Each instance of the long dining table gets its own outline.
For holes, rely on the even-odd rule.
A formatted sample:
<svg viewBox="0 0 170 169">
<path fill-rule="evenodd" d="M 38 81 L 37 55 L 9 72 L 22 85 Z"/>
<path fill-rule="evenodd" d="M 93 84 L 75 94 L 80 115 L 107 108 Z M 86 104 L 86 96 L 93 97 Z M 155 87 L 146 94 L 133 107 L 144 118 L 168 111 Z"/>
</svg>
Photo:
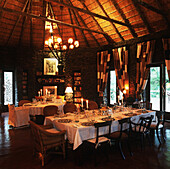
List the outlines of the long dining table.
<svg viewBox="0 0 170 169">
<path fill-rule="evenodd" d="M 118 120 L 125 118 L 130 117 L 133 122 L 138 122 L 141 116 L 145 116 L 144 117 L 148 116 L 153 115 L 155 120 L 155 111 L 149 110 L 133 109 L 129 111 L 130 110 L 125 109 L 121 110 L 122 109 L 115 111 L 110 115 L 109 113 L 109 116 L 104 113 L 103 114 L 101 110 L 89 111 L 89 112 L 76 114 L 72 113 L 68 113 L 64 115 L 56 116 L 50 116 L 46 117 L 44 123 L 45 125 L 52 124 L 56 129 L 61 130 L 66 130 L 67 136 L 67 138 L 72 145 L 73 143 L 73 150 L 77 149 L 83 142 L 85 140 L 92 139 L 90 138 L 95 138 L 96 134 L 94 125 L 93 124 L 97 122 L 103 122 L 107 120 L 112 120 L 111 131 L 112 132 L 119 131 L 119 124 Z M 108 132 L 108 127 L 104 127 L 100 130 L 100 134 L 104 134 Z M 128 124 L 124 126 L 125 129 L 128 128 Z"/>
</svg>

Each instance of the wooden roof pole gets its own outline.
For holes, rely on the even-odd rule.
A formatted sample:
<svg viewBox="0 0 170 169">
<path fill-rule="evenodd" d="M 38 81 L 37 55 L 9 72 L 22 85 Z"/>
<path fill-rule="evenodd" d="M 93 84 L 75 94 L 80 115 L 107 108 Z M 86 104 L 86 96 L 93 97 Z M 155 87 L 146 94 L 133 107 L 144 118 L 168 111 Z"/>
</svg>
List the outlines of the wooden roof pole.
<svg viewBox="0 0 170 169">
<path fill-rule="evenodd" d="M 107 35 L 103 35 L 109 44 L 110 43 L 116 43 L 114 41 L 111 37 Z M 100 30 L 100 31 L 104 32 L 102 28 L 93 15 L 91 15 L 91 16 L 93 20 L 96 24 Z M 85 7 L 88 12 L 89 10 L 87 6 L 86 6 L 84 2 L 80 1 L 84 7 L 84 9 Z"/>
<path fill-rule="evenodd" d="M 112 22 L 125 26 L 129 27 L 128 26 L 130 25 L 127 25 L 127 24 L 113 19 L 105 17 L 105 16 L 100 15 L 93 12 L 88 11 L 81 8 L 76 7 L 68 4 L 65 4 L 65 3 L 53 0 L 45 0 L 47 1 L 56 3 L 72 9 L 80 12 L 95 16 L 96 17 L 106 20 Z"/>
<path fill-rule="evenodd" d="M 79 29 L 93 32 L 105 35 L 109 36 L 108 35 L 107 33 L 98 31 L 83 27 L 75 25 L 74 25 L 67 23 L 54 19 L 50 19 L 40 15 L 31 14 L 27 13 L 14 10 L 13 9 L 5 8 L 0 7 L 0 11 L 1 10 L 8 12 L 14 13 L 18 15 L 31 17 L 33 18 L 40 19 L 44 21 L 48 21 L 50 22 L 62 24 L 67 26 L 72 27 Z"/>
<path fill-rule="evenodd" d="M 7 46 L 11 38 L 12 37 L 16 27 L 20 20 L 22 16 L 23 15 L 20 15 L 17 20 L 12 30 L 6 43 Z M 24 8 L 23 6 L 22 12 L 24 12 L 26 8 L 29 1 L 30 0 L 27 0 L 25 3 Z M 3 7 L 2 9 L 4 9 Z"/>
<path fill-rule="evenodd" d="M 124 39 L 116 27 L 113 23 L 114 22 L 110 22 L 113 28 L 118 35 L 121 40 L 124 41 Z M 108 18 L 110 18 L 108 14 L 107 14 L 105 10 L 101 4 L 98 0 L 95 0 L 103 12 L 107 17 Z"/>
<path fill-rule="evenodd" d="M 154 32 L 152 27 L 150 26 L 149 22 L 148 22 L 146 17 L 145 14 L 144 14 L 139 6 L 139 4 L 135 1 L 137 0 L 132 0 L 132 2 L 134 6 L 139 14 L 140 17 L 146 26 L 149 33 L 150 33 Z"/>
<path fill-rule="evenodd" d="M 134 38 L 138 37 L 137 36 L 137 35 L 135 31 L 129 21 L 126 17 L 122 10 L 118 4 L 115 0 L 111 0 L 112 3 L 120 15 L 124 21 L 124 22 L 128 24 L 130 26 L 128 28 Z"/>
<path fill-rule="evenodd" d="M 76 13 L 79 18 L 85 27 L 88 28 L 86 24 L 82 18 L 76 10 Z M 89 32 L 94 40 L 97 44 L 99 46 L 100 46 L 99 42 L 97 40 L 92 33 L 93 32 Z M 72 2 L 70 0 L 66 0 L 69 1 L 69 2 L 72 6 Z"/>
</svg>

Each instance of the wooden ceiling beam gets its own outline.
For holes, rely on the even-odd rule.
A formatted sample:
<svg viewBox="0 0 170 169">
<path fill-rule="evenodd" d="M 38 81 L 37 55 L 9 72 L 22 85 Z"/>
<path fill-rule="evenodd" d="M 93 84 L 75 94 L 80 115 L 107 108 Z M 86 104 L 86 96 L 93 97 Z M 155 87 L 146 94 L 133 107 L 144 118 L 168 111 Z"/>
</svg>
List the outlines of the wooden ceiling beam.
<svg viewBox="0 0 170 169">
<path fill-rule="evenodd" d="M 129 21 L 126 17 L 122 10 L 118 4 L 115 0 L 111 0 L 112 3 L 120 15 L 124 21 L 124 22 L 128 24 L 130 26 L 128 28 L 134 38 L 136 38 L 138 36 L 132 26 Z"/>
<path fill-rule="evenodd" d="M 87 46 L 90 47 L 90 46 L 86 37 L 83 31 L 84 30 L 80 30 L 85 41 Z M 73 14 L 75 20 L 78 26 L 80 26 L 80 24 L 78 20 L 74 11 L 75 10 L 71 10 Z"/>
<path fill-rule="evenodd" d="M 138 13 L 144 24 L 145 24 L 148 31 L 150 33 L 154 32 L 153 28 L 152 28 L 147 20 L 146 16 L 145 15 L 141 9 L 139 5 L 136 0 L 132 0 L 132 2 Z"/>
<path fill-rule="evenodd" d="M 164 10 L 162 4 L 162 0 L 156 0 L 156 2 L 163 13 L 163 17 L 168 27 L 170 27 L 170 23 L 167 17 L 167 15 Z"/>
<path fill-rule="evenodd" d="M 93 20 L 96 24 L 97 25 L 99 30 L 103 32 L 104 32 L 104 31 L 98 22 L 92 14 L 91 16 Z M 103 35 L 109 44 L 110 43 L 115 43 L 113 39 L 108 35 Z M 89 11 L 88 7 L 86 6 L 84 2 L 80 1 L 86 10 Z"/>
<path fill-rule="evenodd" d="M 76 13 L 80 20 L 87 29 L 88 27 L 82 18 L 76 10 Z M 99 42 L 97 40 L 92 33 L 93 32 L 89 32 L 92 37 L 98 46 L 100 46 Z M 72 2 L 69 0 L 68 0 L 71 5 L 72 5 Z"/>
<path fill-rule="evenodd" d="M 68 8 L 69 13 L 71 22 L 72 25 L 73 23 L 73 19 L 71 14 L 71 10 Z M 72 28 L 73 30 L 74 35 L 75 39 L 76 40 L 77 40 L 77 36 L 76 33 L 75 28 Z"/>
<path fill-rule="evenodd" d="M 150 5 L 147 3 L 141 0 L 135 0 L 137 3 L 146 8 L 152 11 L 161 15 L 164 15 L 163 11 L 160 10 L 156 8 L 151 5 Z"/>
<path fill-rule="evenodd" d="M 108 33 L 98 31 L 83 27 L 75 25 L 74 25 L 67 23 L 54 19 L 50 19 L 43 16 L 39 15 L 32 14 L 18 11 L 8 8 L 4 8 L 0 7 L 0 10 L 6 11 L 7 12 L 14 13 L 18 15 L 31 17 L 33 18 L 40 19 L 44 21 L 48 21 L 50 22 L 62 24 L 69 27 L 73 27 L 78 29 L 83 30 L 89 31 L 105 35 L 109 36 L 106 34 Z"/>
<path fill-rule="evenodd" d="M 122 41 L 124 41 L 124 39 L 116 27 L 113 23 L 114 22 L 110 22 L 110 23 L 112 26 L 114 30 Z M 95 0 L 103 12 L 107 17 L 108 18 L 110 18 L 108 14 L 107 14 L 105 10 L 101 4 L 98 0 Z"/>
<path fill-rule="evenodd" d="M 20 15 L 17 20 L 12 30 L 6 43 L 7 46 L 9 42 L 14 33 L 16 27 L 20 20 L 22 16 L 23 15 Z M 23 6 L 22 12 L 23 14 L 23 12 L 25 13 L 27 12 L 24 12 L 27 6 L 27 5 L 29 1 L 30 0 L 27 0 L 25 3 L 24 8 Z M 2 9 L 4 9 L 3 7 Z M 0 9 L 1 9 L 1 8 L 0 7 Z M 26 16 L 27 15 L 25 15 L 25 16 Z"/>
<path fill-rule="evenodd" d="M 109 21 L 115 23 L 125 26 L 129 27 L 127 26 L 130 26 L 125 23 L 121 22 L 120 21 L 109 18 L 106 17 L 95 13 L 90 11 L 85 10 L 81 8 L 79 8 L 75 6 L 63 3 L 64 2 L 60 2 L 55 0 L 45 0 L 47 1 L 56 3 L 60 5 L 62 5 L 71 9 L 84 13 L 88 14 L 92 16 L 92 15 L 99 18 Z"/>
<path fill-rule="evenodd" d="M 2 7 L 5 8 L 9 0 L 5 0 L 5 1 Z M 2 10 L 0 10 L 0 20 L 2 16 Z M 0 4 L 1 4 L 3 0 L 1 0 Z"/>
</svg>

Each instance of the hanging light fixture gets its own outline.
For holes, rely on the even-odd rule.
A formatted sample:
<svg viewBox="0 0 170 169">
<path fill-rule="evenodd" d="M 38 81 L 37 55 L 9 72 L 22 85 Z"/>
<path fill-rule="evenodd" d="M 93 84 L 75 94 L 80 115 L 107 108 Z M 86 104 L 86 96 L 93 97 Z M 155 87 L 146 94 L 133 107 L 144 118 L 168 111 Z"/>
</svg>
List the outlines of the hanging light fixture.
<svg viewBox="0 0 170 169">
<path fill-rule="evenodd" d="M 68 56 L 68 51 L 75 48 L 79 47 L 79 41 L 75 40 L 74 42 L 73 38 L 68 38 L 68 41 L 65 43 L 63 43 L 62 37 L 62 33 L 60 33 L 61 35 L 61 37 L 58 37 L 54 35 L 54 30 L 59 27 L 58 26 L 56 23 L 46 21 L 48 22 L 45 25 L 45 29 L 48 30 L 49 30 L 50 36 L 51 37 L 47 40 L 45 40 L 45 47 L 48 47 L 54 56 L 58 61 L 60 67 L 61 65 L 62 69 L 65 67 L 65 63 Z M 61 12 L 61 20 L 63 20 L 62 18 L 63 6 L 60 6 Z M 46 17 L 55 19 L 55 17 L 53 16 L 51 17 L 50 15 Z"/>
</svg>

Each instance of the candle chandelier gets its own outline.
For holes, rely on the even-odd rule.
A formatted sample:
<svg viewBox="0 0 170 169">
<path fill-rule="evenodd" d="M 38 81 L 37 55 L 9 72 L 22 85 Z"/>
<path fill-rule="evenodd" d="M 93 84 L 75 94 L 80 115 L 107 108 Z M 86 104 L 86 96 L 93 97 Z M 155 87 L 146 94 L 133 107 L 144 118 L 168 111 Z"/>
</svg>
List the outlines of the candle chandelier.
<svg viewBox="0 0 170 169">
<path fill-rule="evenodd" d="M 66 58 L 67 60 L 69 50 L 79 47 L 79 41 L 75 40 L 74 42 L 73 38 L 68 38 L 68 41 L 64 43 L 63 44 L 62 35 L 63 34 L 56 23 L 46 21 L 45 26 L 45 30 L 49 30 L 50 36 L 48 40 L 45 40 L 45 47 L 48 47 L 52 53 L 54 57 L 58 60 L 58 64 L 64 66 L 65 66 Z M 47 4 L 47 9 L 49 9 L 50 10 L 46 11 L 46 17 L 51 19 L 55 19 L 53 12 L 54 11 L 49 11 L 53 8 L 50 7 L 50 4 Z M 55 29 L 58 29 L 60 36 L 61 37 L 56 36 L 54 32 Z M 63 6 L 60 6 L 61 14 L 61 20 L 63 20 L 62 18 Z"/>
</svg>

